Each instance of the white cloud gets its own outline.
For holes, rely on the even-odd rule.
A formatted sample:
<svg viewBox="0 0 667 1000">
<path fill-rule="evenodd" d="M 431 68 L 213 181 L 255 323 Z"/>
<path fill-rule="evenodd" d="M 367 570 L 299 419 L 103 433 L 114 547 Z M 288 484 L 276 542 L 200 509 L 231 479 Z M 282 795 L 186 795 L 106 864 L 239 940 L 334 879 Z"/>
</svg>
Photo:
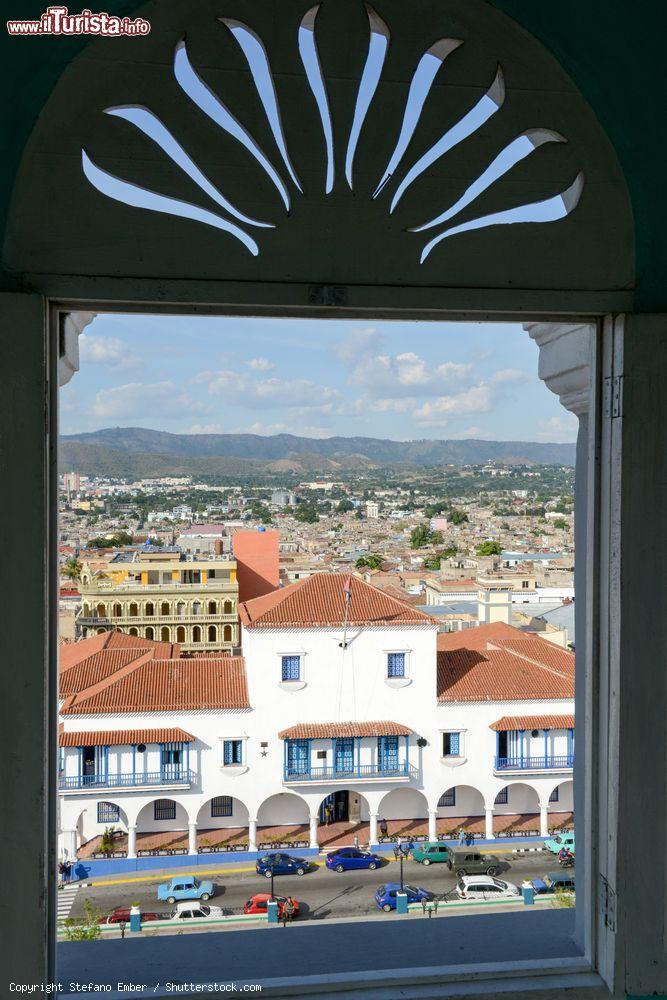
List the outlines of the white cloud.
<svg viewBox="0 0 667 1000">
<path fill-rule="evenodd" d="M 437 426 L 442 424 L 444 417 L 459 417 L 467 414 L 487 412 L 492 410 L 494 401 L 492 389 L 485 382 L 461 392 L 443 396 L 428 401 L 416 409 L 412 411 L 412 416 L 420 426 Z"/>
<path fill-rule="evenodd" d="M 555 416 L 551 418 L 538 421 L 537 425 L 538 430 L 535 436 L 539 440 L 557 443 L 571 443 L 576 441 L 578 422 L 574 414 L 567 412 L 562 415 Z"/>
<path fill-rule="evenodd" d="M 530 377 L 527 373 L 518 369 L 511 368 L 507 368 L 496 371 L 489 376 L 489 381 L 495 384 L 520 384 L 529 381 Z"/>
<path fill-rule="evenodd" d="M 230 370 L 224 370 L 215 372 L 203 372 L 191 379 L 195 383 L 207 383 L 210 396 L 223 397 L 226 404 L 255 409 L 271 409 L 298 408 L 318 409 L 324 412 L 338 400 L 340 393 L 335 389 L 319 384 L 307 379 L 286 380 L 274 377 L 259 380 Z"/>
<path fill-rule="evenodd" d="M 97 391 L 91 412 L 96 416 L 107 419 L 137 417 L 159 419 L 167 415 L 177 416 L 177 408 L 186 408 L 190 411 L 200 412 L 204 408 L 192 396 L 176 386 L 173 381 L 169 380 L 150 384 L 135 382 Z"/>
<path fill-rule="evenodd" d="M 183 433 L 196 434 L 218 434 L 226 432 L 222 425 L 218 423 L 207 423 L 203 424 L 193 424 Z"/>
<path fill-rule="evenodd" d="M 245 433 L 266 436 L 283 433 L 301 437 L 320 438 L 326 438 L 332 435 L 331 429 L 323 427 L 288 423 L 278 423 L 264 424 L 260 422 L 254 422 L 250 427 L 238 427 L 234 429 L 234 433 Z"/>
<path fill-rule="evenodd" d="M 396 355 L 376 354 L 366 354 L 357 358 L 351 369 L 349 380 L 350 384 L 363 390 L 368 396 L 383 399 L 394 397 L 427 396 L 437 396 L 448 390 L 462 386 L 470 379 L 472 365 L 453 362 L 446 362 L 435 365 L 413 352 L 404 352 Z"/>
<path fill-rule="evenodd" d="M 246 363 L 250 368 L 256 371 L 264 372 L 272 370 L 277 366 L 266 358 L 261 356 L 248 360 Z"/>
<path fill-rule="evenodd" d="M 339 360 L 347 367 L 355 367 L 363 357 L 371 356 L 378 353 L 381 349 L 384 339 L 383 335 L 374 327 L 369 327 L 355 330 L 348 336 L 342 339 L 333 349 Z"/>
<path fill-rule="evenodd" d="M 127 370 L 135 368 L 141 364 L 141 358 L 125 342 L 116 337 L 99 336 L 83 333 L 79 337 L 79 345 L 80 359 L 83 364 L 101 365 L 120 370 Z"/>
</svg>

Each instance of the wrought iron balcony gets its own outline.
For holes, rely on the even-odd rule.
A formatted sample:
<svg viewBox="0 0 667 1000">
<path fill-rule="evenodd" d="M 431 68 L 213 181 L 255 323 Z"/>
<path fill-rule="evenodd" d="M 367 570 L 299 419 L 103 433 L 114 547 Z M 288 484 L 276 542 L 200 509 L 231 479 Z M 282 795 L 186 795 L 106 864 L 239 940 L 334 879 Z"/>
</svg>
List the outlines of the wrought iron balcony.
<svg viewBox="0 0 667 1000">
<path fill-rule="evenodd" d="M 167 786 L 188 787 L 196 782 L 196 773 L 186 769 L 165 769 L 154 772 L 110 774 L 106 775 L 95 774 L 87 775 L 61 776 L 59 780 L 59 790 L 64 791 L 91 791 L 114 788 L 131 788 Z"/>
<path fill-rule="evenodd" d="M 317 766 L 304 769 L 292 769 L 284 767 L 283 783 L 324 782 L 339 782 L 365 780 L 408 780 L 417 778 L 419 770 L 407 761 L 397 762 L 395 766 L 376 764 L 365 764 L 343 768 L 338 768 L 334 766 Z"/>
<path fill-rule="evenodd" d="M 572 769 L 574 762 L 574 755 L 565 755 L 556 756 L 533 756 L 495 757 L 495 771 L 550 770 L 561 770 Z"/>
</svg>

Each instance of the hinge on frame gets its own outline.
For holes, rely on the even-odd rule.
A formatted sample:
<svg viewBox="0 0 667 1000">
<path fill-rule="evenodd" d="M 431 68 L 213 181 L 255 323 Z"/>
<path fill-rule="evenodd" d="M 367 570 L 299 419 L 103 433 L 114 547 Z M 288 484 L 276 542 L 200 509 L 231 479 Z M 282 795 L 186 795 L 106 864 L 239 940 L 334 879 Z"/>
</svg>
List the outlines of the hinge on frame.
<svg viewBox="0 0 667 1000">
<path fill-rule="evenodd" d="M 615 418 L 623 416 L 623 375 L 604 378 L 604 416 L 608 418 Z"/>
<path fill-rule="evenodd" d="M 600 904 L 604 920 L 604 924 L 610 931 L 615 932 L 615 921 L 616 895 L 615 891 L 603 874 L 600 874 L 601 884 L 601 891 Z"/>
</svg>

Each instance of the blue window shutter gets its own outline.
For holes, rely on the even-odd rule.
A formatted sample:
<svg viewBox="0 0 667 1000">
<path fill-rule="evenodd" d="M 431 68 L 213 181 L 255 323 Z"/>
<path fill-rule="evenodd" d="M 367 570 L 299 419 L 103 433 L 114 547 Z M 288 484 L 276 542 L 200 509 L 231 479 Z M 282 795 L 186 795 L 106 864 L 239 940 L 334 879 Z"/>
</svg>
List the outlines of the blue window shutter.
<svg viewBox="0 0 667 1000">
<path fill-rule="evenodd" d="M 286 656 L 282 656 L 282 681 L 296 681 L 300 680 L 300 663 L 301 657 L 297 655 L 290 655 Z"/>
<path fill-rule="evenodd" d="M 401 653 L 388 653 L 387 670 L 387 677 L 405 677 L 405 653 L 399 652 Z"/>
<path fill-rule="evenodd" d="M 457 731 L 457 733 L 450 733 L 450 754 L 454 756 L 458 756 L 460 752 L 460 735 Z"/>
<path fill-rule="evenodd" d="M 224 741 L 224 764 L 228 765 L 232 763 L 232 741 Z"/>
</svg>

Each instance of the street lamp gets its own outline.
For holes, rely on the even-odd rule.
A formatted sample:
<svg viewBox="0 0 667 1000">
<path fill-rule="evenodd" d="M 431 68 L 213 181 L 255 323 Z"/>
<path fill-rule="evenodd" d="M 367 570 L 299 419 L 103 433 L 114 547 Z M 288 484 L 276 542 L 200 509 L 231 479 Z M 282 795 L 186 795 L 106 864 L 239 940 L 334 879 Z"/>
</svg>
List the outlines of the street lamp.
<svg viewBox="0 0 667 1000">
<path fill-rule="evenodd" d="M 403 863 L 405 858 L 409 856 L 410 847 L 409 844 L 397 844 L 394 849 L 395 853 L 395 857 L 399 860 L 400 868 L 400 891 L 403 892 L 404 890 Z"/>
</svg>

